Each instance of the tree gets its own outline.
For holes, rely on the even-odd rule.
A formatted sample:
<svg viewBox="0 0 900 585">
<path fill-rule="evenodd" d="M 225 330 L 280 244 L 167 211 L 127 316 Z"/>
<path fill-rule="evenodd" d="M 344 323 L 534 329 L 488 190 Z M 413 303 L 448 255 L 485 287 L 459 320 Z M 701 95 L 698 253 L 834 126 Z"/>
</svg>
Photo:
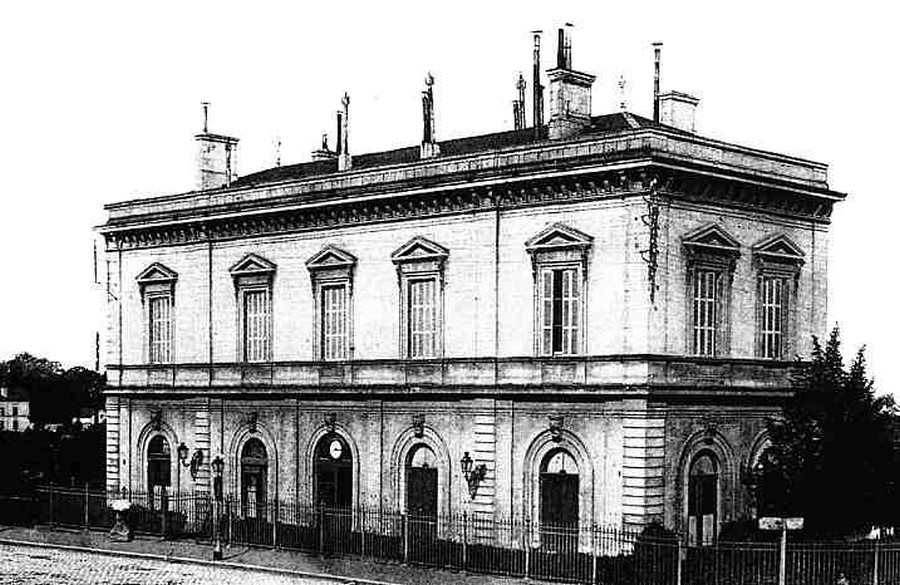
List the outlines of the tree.
<svg viewBox="0 0 900 585">
<path fill-rule="evenodd" d="M 778 503 L 768 511 L 781 515 L 803 516 L 810 531 L 822 534 L 844 534 L 876 524 L 893 524 L 893 515 L 896 474 L 894 436 L 896 408 L 891 395 L 875 396 L 872 379 L 868 379 L 863 347 L 858 351 L 849 369 L 845 369 L 841 353 L 839 329 L 835 327 L 824 347 L 815 337 L 811 364 L 804 370 L 797 393 L 786 406 L 783 415 L 767 422 L 772 444 L 756 472 L 757 500 Z"/>
</svg>

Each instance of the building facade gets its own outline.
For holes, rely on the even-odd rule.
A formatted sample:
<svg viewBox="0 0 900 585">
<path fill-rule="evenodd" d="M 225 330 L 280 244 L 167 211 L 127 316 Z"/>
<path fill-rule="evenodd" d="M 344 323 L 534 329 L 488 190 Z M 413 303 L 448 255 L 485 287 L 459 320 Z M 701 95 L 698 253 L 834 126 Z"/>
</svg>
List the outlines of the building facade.
<svg viewBox="0 0 900 585">
<path fill-rule="evenodd" d="M 463 510 L 489 518 L 639 528 L 654 521 L 685 532 L 697 543 L 710 542 L 725 523 L 753 515 L 753 504 L 741 479 L 766 447 L 765 422 L 792 392 L 792 377 L 826 319 L 828 228 L 832 206 L 844 196 L 828 189 L 826 165 L 701 137 L 693 132 L 695 99 L 683 94 L 659 94 L 657 121 L 624 111 L 593 117 L 590 98 L 593 76 L 573 70 L 563 55 L 550 79 L 549 121 L 530 128 L 446 141 L 435 140 L 431 82 L 423 95 L 425 131 L 422 145 L 380 153 L 351 156 L 348 147 L 349 98 L 344 98 L 336 151 L 323 147 L 309 163 L 278 167 L 235 179 L 232 166 L 237 140 L 204 132 L 198 135 L 200 189 L 188 193 L 110 204 L 105 226 L 108 294 L 107 481 L 108 489 L 210 491 L 212 459 L 222 457 L 225 490 L 251 502 L 277 501 L 444 516 Z"/>
<path fill-rule="evenodd" d="M 5 387 L 0 387 L 0 431 L 13 431 L 20 432 L 30 428 L 30 414 L 29 401 L 22 391 Z"/>
</svg>

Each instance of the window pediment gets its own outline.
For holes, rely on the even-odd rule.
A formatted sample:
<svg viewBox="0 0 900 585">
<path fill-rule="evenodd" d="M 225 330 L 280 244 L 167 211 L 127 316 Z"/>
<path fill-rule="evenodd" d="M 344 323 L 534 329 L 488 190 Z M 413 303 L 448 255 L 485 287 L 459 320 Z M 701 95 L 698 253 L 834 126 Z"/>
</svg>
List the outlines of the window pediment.
<svg viewBox="0 0 900 585">
<path fill-rule="evenodd" d="M 399 264 L 411 262 L 436 262 L 441 265 L 449 255 L 449 250 L 440 245 L 421 236 L 416 236 L 400 247 L 391 254 L 391 259 L 395 264 Z"/>
<path fill-rule="evenodd" d="M 140 288 L 142 303 L 145 296 L 152 294 L 172 294 L 178 277 L 177 273 L 173 270 L 160 263 L 155 262 L 142 271 L 137 277 L 136 280 Z"/>
<path fill-rule="evenodd" d="M 239 261 L 231 267 L 229 271 L 237 284 L 240 281 L 267 281 L 271 279 L 277 268 L 275 264 L 268 260 L 256 254 L 250 253 L 245 256 Z"/>
<path fill-rule="evenodd" d="M 312 270 L 350 269 L 356 264 L 357 258 L 352 254 L 333 245 L 327 245 L 306 261 L 307 269 Z"/>
<path fill-rule="evenodd" d="M 550 225 L 530 239 L 525 243 L 527 251 L 532 254 L 544 251 L 553 251 L 563 249 L 578 249 L 585 250 L 593 244 L 593 237 L 572 227 L 562 223 L 555 223 Z"/>
<path fill-rule="evenodd" d="M 720 226 L 716 224 L 707 224 L 685 234 L 682 238 L 682 242 L 686 249 L 694 253 L 717 254 L 736 256 L 740 255 L 740 245 L 738 241 Z"/>
<path fill-rule="evenodd" d="M 783 234 L 776 234 L 763 239 L 752 247 L 754 258 L 764 266 L 777 266 L 779 265 L 798 269 L 805 263 L 803 251 L 787 236 Z"/>
<path fill-rule="evenodd" d="M 141 285 L 158 284 L 170 284 L 175 282 L 178 277 L 177 273 L 173 270 L 158 262 L 154 262 L 140 273 L 135 280 Z"/>
</svg>

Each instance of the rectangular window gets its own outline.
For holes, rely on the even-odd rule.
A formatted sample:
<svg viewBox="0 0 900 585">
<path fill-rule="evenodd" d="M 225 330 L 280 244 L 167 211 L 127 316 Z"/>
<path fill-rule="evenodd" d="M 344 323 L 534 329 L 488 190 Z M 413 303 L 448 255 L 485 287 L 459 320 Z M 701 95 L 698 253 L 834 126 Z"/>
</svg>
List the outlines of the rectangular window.
<svg viewBox="0 0 900 585">
<path fill-rule="evenodd" d="M 575 268 L 542 269 L 541 278 L 541 296 L 540 300 L 542 333 L 541 338 L 541 355 L 570 355 L 577 354 L 579 345 L 580 311 L 579 304 L 580 296 L 578 272 Z"/>
<path fill-rule="evenodd" d="M 761 355 L 765 358 L 779 359 L 783 357 L 784 318 L 786 311 L 786 302 L 785 279 L 776 277 L 762 277 L 760 285 L 761 305 L 759 329 L 761 337 Z"/>
<path fill-rule="evenodd" d="M 0 420 L 0 430 L 5 430 L 5 422 L 4 420 Z"/>
<path fill-rule="evenodd" d="M 347 355 L 348 328 L 347 323 L 347 287 L 343 285 L 323 286 L 321 290 L 321 357 L 326 360 L 335 360 L 346 359 Z"/>
<path fill-rule="evenodd" d="M 19 423 L 18 419 L 13 419 L 12 422 L 12 430 L 17 431 L 18 431 L 19 427 Z"/>
<path fill-rule="evenodd" d="M 270 310 L 271 312 L 269 290 L 250 290 L 243 292 L 244 360 L 248 362 L 261 362 L 269 359 L 271 349 Z"/>
<path fill-rule="evenodd" d="M 12 416 L 17 417 L 18 417 L 18 407 L 12 407 Z"/>
<path fill-rule="evenodd" d="M 712 356 L 716 355 L 717 331 L 719 322 L 718 299 L 718 286 L 720 278 L 720 273 L 712 270 L 696 270 L 694 274 L 693 291 L 693 354 L 704 356 Z"/>
<path fill-rule="evenodd" d="M 436 357 L 437 333 L 436 279 L 431 278 L 424 280 L 409 280 L 408 285 L 408 353 L 410 358 L 427 358 Z"/>
<path fill-rule="evenodd" d="M 150 363 L 167 363 L 171 361 L 171 349 L 172 343 L 171 296 L 154 296 L 149 299 L 149 334 L 150 338 L 149 349 Z"/>
</svg>

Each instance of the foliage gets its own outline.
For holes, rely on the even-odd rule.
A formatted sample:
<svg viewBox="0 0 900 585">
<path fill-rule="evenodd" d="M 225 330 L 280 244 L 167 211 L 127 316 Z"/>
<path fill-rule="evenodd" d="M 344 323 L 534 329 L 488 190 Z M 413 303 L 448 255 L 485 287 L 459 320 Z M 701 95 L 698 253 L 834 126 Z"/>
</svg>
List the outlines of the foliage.
<svg viewBox="0 0 900 585">
<path fill-rule="evenodd" d="M 23 353 L 6 362 L 0 362 L 0 384 L 11 388 L 24 390 L 28 397 L 30 405 L 30 417 L 32 424 L 39 425 L 51 423 L 67 423 L 77 416 L 81 408 L 102 409 L 102 390 L 105 378 L 97 372 L 78 366 L 66 370 L 57 362 Z"/>
<path fill-rule="evenodd" d="M 23 432 L 0 431 L 0 450 L 4 455 L 0 460 L 0 491 L 8 493 L 26 492 L 39 483 L 80 486 L 86 483 L 96 486 L 103 485 L 105 473 L 105 425 L 95 425 L 83 430 L 79 424 L 71 424 L 54 431 L 42 429 L 29 429 Z"/>
<path fill-rule="evenodd" d="M 848 370 L 844 365 L 841 353 L 839 329 L 835 328 L 824 346 L 815 338 L 811 363 L 804 373 L 797 392 L 780 417 L 769 421 L 768 428 L 773 443 L 753 473 L 760 515 L 803 516 L 806 520 L 806 531 L 821 535 L 845 535 L 862 528 L 895 523 L 896 468 L 894 438 L 896 407 L 890 395 L 875 396 L 872 380 L 867 377 L 864 348 L 858 351 Z"/>
</svg>

